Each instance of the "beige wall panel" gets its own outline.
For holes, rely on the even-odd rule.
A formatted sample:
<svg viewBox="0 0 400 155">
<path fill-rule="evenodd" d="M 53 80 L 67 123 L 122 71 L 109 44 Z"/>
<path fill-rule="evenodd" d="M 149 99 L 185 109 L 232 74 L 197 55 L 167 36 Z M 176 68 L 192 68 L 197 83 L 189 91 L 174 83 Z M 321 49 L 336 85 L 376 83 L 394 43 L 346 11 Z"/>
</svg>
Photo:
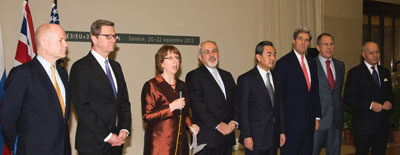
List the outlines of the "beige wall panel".
<svg viewBox="0 0 400 155">
<path fill-rule="evenodd" d="M 363 8 L 363 0 L 324 0 L 324 9 L 323 11 L 325 16 L 336 17 L 346 18 L 353 19 L 357 19 L 362 20 Z"/>
</svg>

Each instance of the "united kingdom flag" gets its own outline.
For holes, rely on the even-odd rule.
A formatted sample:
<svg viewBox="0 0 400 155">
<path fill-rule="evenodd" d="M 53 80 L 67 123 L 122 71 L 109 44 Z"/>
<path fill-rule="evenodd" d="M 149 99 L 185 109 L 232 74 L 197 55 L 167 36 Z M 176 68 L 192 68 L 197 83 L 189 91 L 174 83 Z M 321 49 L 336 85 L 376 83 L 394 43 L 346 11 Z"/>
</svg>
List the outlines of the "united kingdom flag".
<svg viewBox="0 0 400 155">
<path fill-rule="evenodd" d="M 24 0 L 23 5 L 23 9 L 22 16 L 23 14 L 22 23 L 18 44 L 15 59 L 15 66 L 17 66 L 33 59 L 36 54 L 36 47 L 34 39 L 34 30 L 33 23 L 30 11 L 27 0 Z"/>
</svg>

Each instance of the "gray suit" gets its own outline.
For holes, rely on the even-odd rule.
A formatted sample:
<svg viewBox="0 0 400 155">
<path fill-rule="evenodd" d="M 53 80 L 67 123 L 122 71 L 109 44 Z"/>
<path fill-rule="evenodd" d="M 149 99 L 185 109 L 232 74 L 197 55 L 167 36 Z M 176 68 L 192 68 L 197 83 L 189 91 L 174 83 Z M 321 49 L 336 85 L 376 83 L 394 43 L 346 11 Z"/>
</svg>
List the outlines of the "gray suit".
<svg viewBox="0 0 400 155">
<path fill-rule="evenodd" d="M 341 132 L 343 125 L 343 103 L 341 95 L 342 91 L 343 83 L 344 79 L 345 67 L 343 62 L 333 58 L 332 59 L 334 67 L 331 67 L 333 73 L 335 78 L 334 89 L 332 90 L 330 85 L 328 79 L 326 71 L 326 66 L 325 62 L 321 63 L 319 55 L 315 59 L 317 63 L 318 74 L 319 84 L 319 91 L 321 107 L 322 116 L 320 122 L 320 126 L 319 130 L 314 133 L 314 138 L 313 155 L 318 155 L 325 141 L 326 142 L 327 150 L 327 155 L 340 155 L 340 150 Z"/>
</svg>

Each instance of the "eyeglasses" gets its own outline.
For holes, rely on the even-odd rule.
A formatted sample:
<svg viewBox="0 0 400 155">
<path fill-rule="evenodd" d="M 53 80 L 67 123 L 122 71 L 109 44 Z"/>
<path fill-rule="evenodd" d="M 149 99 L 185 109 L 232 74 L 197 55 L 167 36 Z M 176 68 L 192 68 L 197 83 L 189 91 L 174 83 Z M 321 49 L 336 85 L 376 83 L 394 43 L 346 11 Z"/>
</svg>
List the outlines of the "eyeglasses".
<svg viewBox="0 0 400 155">
<path fill-rule="evenodd" d="M 119 40 L 119 36 L 118 36 L 115 34 L 111 35 L 113 34 L 93 34 L 96 35 L 101 36 L 105 36 L 107 40 L 111 40 L 113 37 L 115 40 Z"/>
<path fill-rule="evenodd" d="M 211 53 L 215 53 L 219 52 L 218 49 L 212 49 L 211 51 L 209 50 L 204 50 L 202 53 L 205 55 L 207 55 Z"/>
<path fill-rule="evenodd" d="M 172 59 L 180 60 L 181 57 L 177 56 L 173 57 L 171 56 L 169 57 L 165 57 L 162 59 L 174 60 Z"/>
</svg>

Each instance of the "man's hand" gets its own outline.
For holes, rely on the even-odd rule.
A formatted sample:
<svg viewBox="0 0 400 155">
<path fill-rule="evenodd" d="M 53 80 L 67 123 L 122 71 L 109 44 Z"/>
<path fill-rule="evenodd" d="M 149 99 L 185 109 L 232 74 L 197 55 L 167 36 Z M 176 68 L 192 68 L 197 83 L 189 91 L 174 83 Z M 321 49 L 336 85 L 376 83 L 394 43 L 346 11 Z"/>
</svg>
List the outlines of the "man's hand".
<svg viewBox="0 0 400 155">
<path fill-rule="evenodd" d="M 253 151 L 253 142 L 252 137 L 248 137 L 244 139 L 244 141 L 245 147 L 251 151 Z"/>
<path fill-rule="evenodd" d="M 388 110 L 392 109 L 392 105 L 389 101 L 385 101 L 382 107 L 383 110 Z"/>
<path fill-rule="evenodd" d="M 193 134 L 197 135 L 199 133 L 200 129 L 200 127 L 198 125 L 194 124 L 193 123 L 191 127 L 195 130 L 195 133 Z"/>
<path fill-rule="evenodd" d="M 230 122 L 229 122 L 228 126 L 230 127 L 228 128 L 232 131 L 229 132 L 232 132 L 236 130 L 236 123 L 232 121 Z"/>
<path fill-rule="evenodd" d="M 280 147 L 281 147 L 285 144 L 286 140 L 286 138 L 285 134 L 280 134 Z"/>
<path fill-rule="evenodd" d="M 224 135 L 229 135 L 227 134 L 231 133 L 230 127 L 228 126 L 229 125 L 223 122 L 222 122 L 220 123 L 219 124 L 217 128 L 217 130 L 223 134 Z"/>
<path fill-rule="evenodd" d="M 373 100 L 371 109 L 375 112 L 380 112 L 381 111 L 383 106 L 377 102 L 374 102 Z"/>
<path fill-rule="evenodd" d="M 120 140 L 116 134 L 112 134 L 111 138 L 107 141 L 110 145 L 111 143 L 111 146 L 120 146 L 126 142 L 121 140 Z"/>
<path fill-rule="evenodd" d="M 119 135 L 118 133 L 118 138 L 123 141 L 126 141 L 127 135 L 128 137 L 128 132 L 125 130 L 120 130 Z"/>
<path fill-rule="evenodd" d="M 320 120 L 316 120 L 315 127 L 315 131 L 318 131 L 320 126 Z"/>
</svg>

